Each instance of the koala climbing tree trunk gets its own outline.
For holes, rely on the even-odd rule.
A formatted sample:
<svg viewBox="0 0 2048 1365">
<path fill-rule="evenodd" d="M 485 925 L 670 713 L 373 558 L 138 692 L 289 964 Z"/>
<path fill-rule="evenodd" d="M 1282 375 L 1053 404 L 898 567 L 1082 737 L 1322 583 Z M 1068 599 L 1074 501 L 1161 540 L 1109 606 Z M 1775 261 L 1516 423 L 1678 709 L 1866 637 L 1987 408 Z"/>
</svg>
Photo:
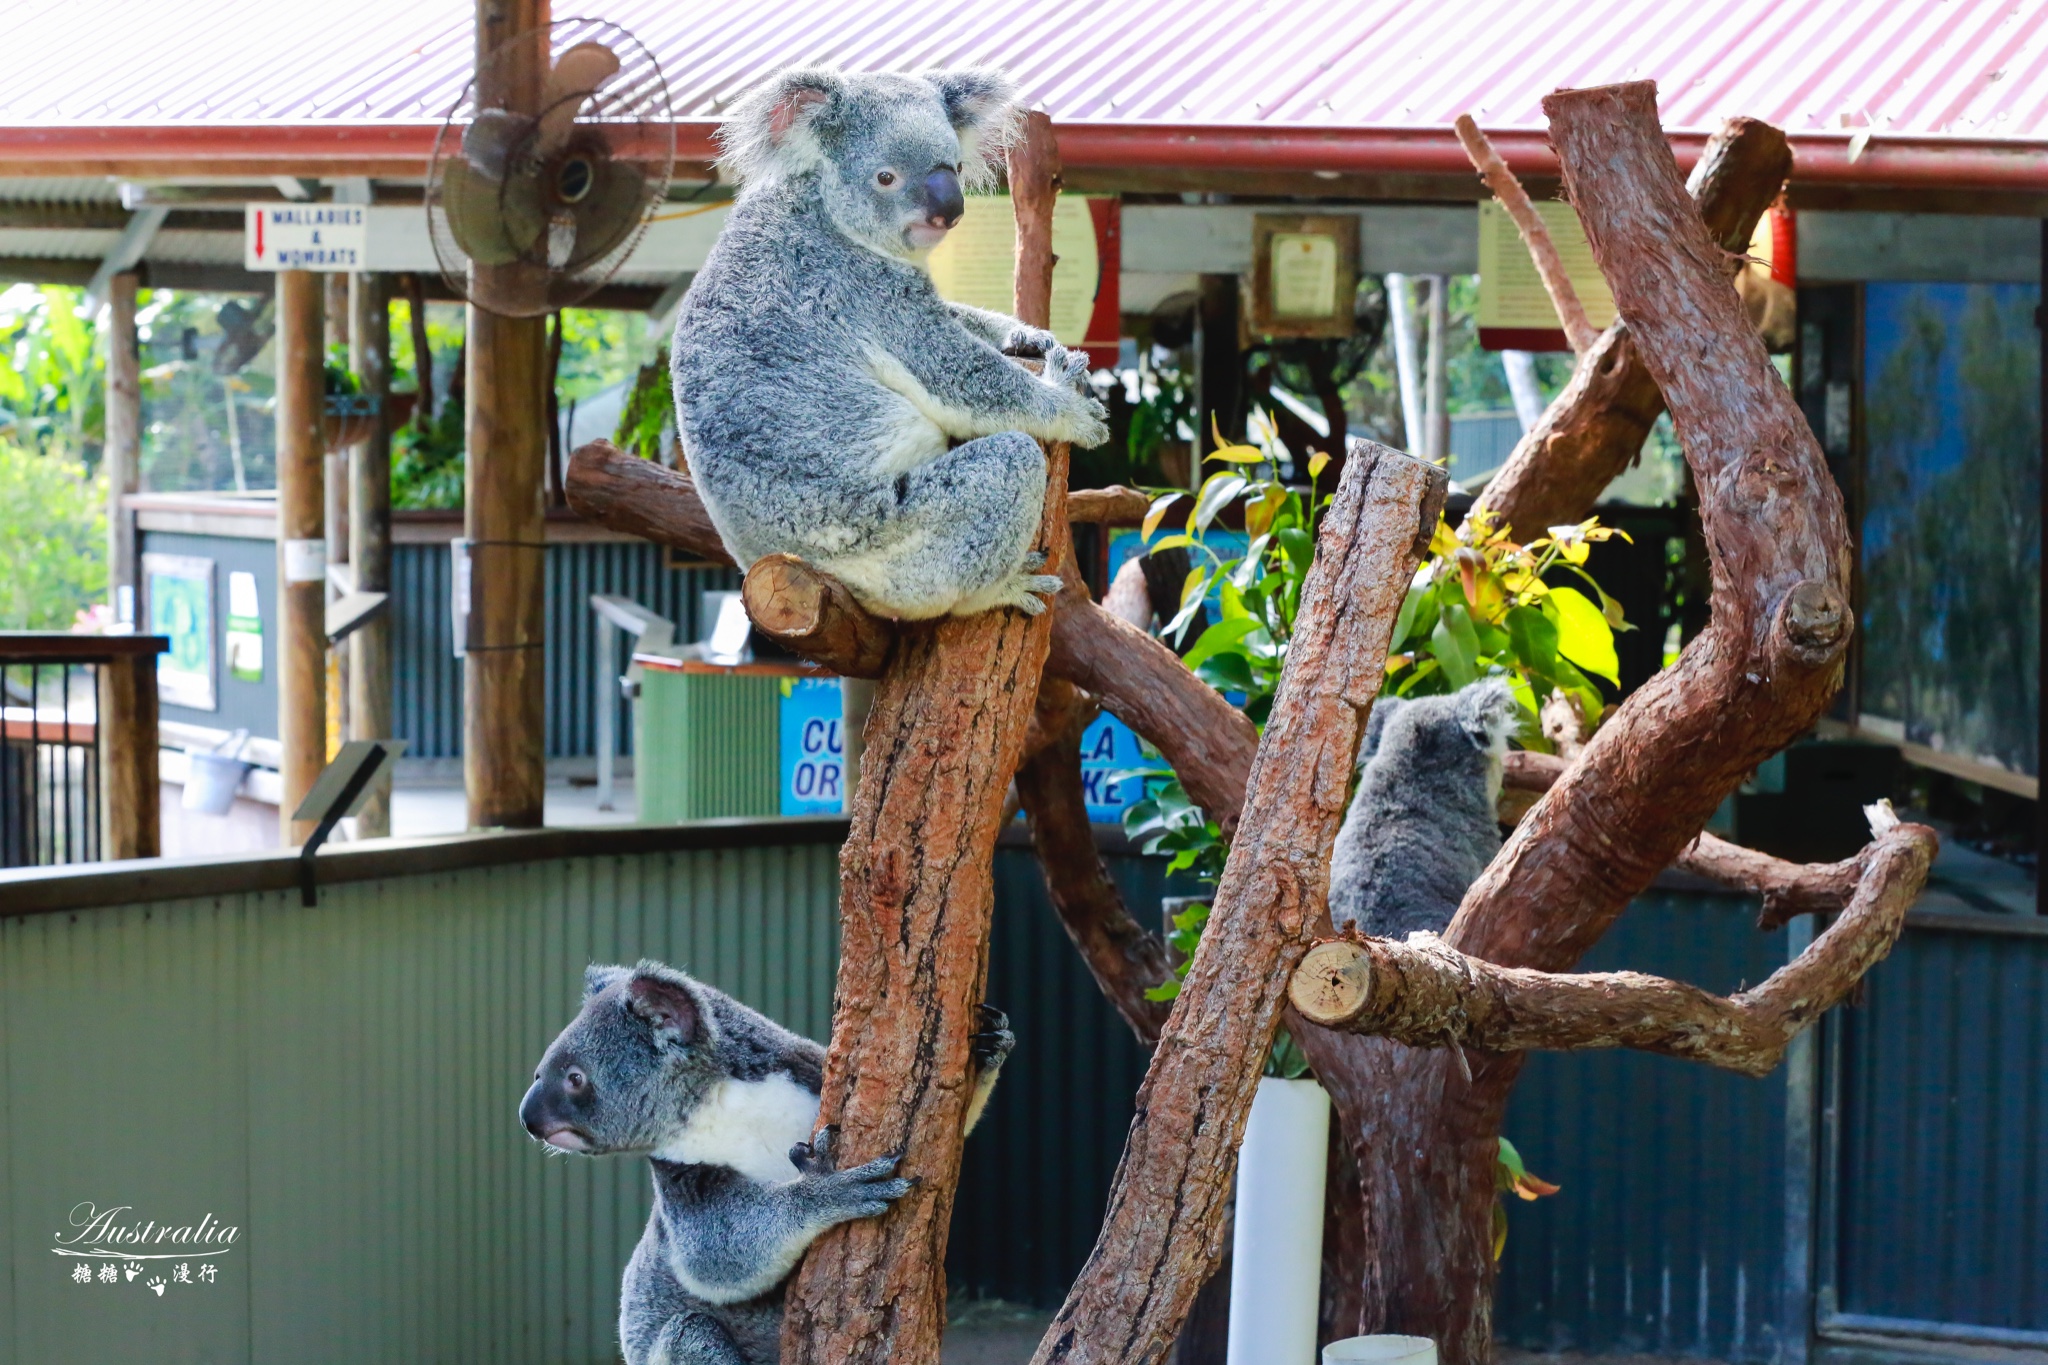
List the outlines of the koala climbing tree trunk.
<svg viewBox="0 0 2048 1365">
<path fill-rule="evenodd" d="M 919 1182 L 885 1217 L 840 1225 L 815 1243 L 787 1292 L 782 1353 L 786 1365 L 937 1365 L 945 1315 L 944 1260 L 970 1089 L 969 1038 L 985 983 L 995 841 L 1006 790 L 1022 754 L 1050 642 L 1052 614 L 1000 609 L 969 617 L 899 625 L 867 722 L 860 781 L 841 860 L 841 956 L 819 1122 L 842 1126 L 842 1163 L 904 1152 L 901 1173 Z M 1068 450 L 1058 443 L 1048 448 L 1045 504 L 1036 545 L 1046 553 L 1046 572 L 1065 572 L 1073 557 L 1065 509 Z M 1043 213 L 1049 230 L 1018 238 L 1049 251 L 1050 187 L 1040 195 L 1016 195 L 1019 215 Z M 1012 193 L 1034 166 L 1012 158 Z M 1050 261 L 1037 271 L 1049 283 Z"/>
</svg>

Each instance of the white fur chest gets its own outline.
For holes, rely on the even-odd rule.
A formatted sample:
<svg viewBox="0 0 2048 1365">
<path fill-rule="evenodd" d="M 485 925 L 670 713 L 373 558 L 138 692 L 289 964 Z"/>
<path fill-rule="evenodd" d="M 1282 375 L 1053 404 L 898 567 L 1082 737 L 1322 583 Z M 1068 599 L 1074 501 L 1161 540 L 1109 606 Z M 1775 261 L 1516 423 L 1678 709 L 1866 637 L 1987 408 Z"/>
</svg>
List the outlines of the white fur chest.
<svg viewBox="0 0 2048 1365">
<path fill-rule="evenodd" d="M 820 1099 L 784 1073 L 777 1072 L 760 1081 L 723 1080 L 715 1084 L 683 1129 L 652 1154 L 668 1162 L 727 1166 L 763 1184 L 795 1179 L 797 1172 L 787 1155 L 790 1147 L 813 1136 Z"/>
</svg>

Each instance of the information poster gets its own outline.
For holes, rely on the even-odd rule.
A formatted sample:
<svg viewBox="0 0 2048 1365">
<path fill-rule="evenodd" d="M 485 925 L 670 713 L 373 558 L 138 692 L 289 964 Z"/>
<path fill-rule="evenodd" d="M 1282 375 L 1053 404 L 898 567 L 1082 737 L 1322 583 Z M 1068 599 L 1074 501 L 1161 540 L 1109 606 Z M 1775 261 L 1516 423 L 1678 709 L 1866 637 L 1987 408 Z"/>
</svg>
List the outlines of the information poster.
<svg viewBox="0 0 2048 1365">
<path fill-rule="evenodd" d="M 844 754 L 841 687 L 839 678 L 789 678 L 782 680 L 779 735 L 781 777 L 780 813 L 786 815 L 838 814 L 844 812 Z"/>
<path fill-rule="evenodd" d="M 247 682 L 261 682 L 264 674 L 263 629 L 256 576 L 248 571 L 231 571 L 229 575 L 229 601 L 224 644 L 229 675 L 234 679 Z"/>
<path fill-rule="evenodd" d="M 1277 233 L 1271 238 L 1272 306 L 1276 316 L 1292 318 L 1327 318 L 1338 312 L 1338 243 L 1332 236 L 1308 233 Z"/>
<path fill-rule="evenodd" d="M 1493 349 L 1564 350 L 1562 325 L 1515 225 L 1499 202 L 1488 199 L 1479 205 L 1478 251 L 1480 278 L 1476 321 L 1483 346 Z M 1561 201 L 1538 201 L 1534 206 L 1545 225 L 1591 326 L 1604 330 L 1617 316 L 1612 294 L 1594 260 L 1586 235 L 1573 207 Z"/>
<path fill-rule="evenodd" d="M 1009 314 L 1014 312 L 1015 218 L 1008 195 L 969 196 L 962 220 L 929 255 L 927 266 L 939 294 L 946 300 Z M 1064 345 L 1083 344 L 1094 312 L 1101 270 L 1095 223 L 1087 197 L 1063 194 L 1055 203 L 1052 248 L 1057 258 L 1053 275 L 1050 329 Z"/>
<path fill-rule="evenodd" d="M 214 645 L 214 561 L 204 558 L 153 553 L 141 557 L 150 633 L 168 637 L 168 649 L 158 656 L 158 694 L 163 704 L 208 711 L 217 709 Z"/>
</svg>

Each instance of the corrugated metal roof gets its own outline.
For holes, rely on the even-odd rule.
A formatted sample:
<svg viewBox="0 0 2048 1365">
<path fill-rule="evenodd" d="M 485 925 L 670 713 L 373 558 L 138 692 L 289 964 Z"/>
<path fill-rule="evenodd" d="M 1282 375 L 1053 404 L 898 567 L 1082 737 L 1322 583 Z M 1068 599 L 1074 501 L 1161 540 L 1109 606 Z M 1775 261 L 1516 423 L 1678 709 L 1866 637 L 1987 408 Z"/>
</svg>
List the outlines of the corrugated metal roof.
<svg viewBox="0 0 2048 1365">
<path fill-rule="evenodd" d="M 875 71 L 977 64 L 1004 66 L 1059 121 L 1124 132 L 1216 125 L 1280 135 L 1371 129 L 1435 135 L 1465 110 L 1509 137 L 1543 130 L 1539 99 L 1551 89 L 1654 77 L 1671 131 L 1705 133 L 1733 113 L 1760 116 L 1796 135 L 1839 138 L 1869 127 L 1877 150 L 1895 142 L 2048 145 L 2048 0 L 1221 0 L 1161 0 L 1105 6 L 1090 0 L 964 0 L 920 7 L 849 0 L 611 0 L 600 13 L 634 32 L 662 61 L 678 120 L 714 120 L 736 94 L 777 69 L 804 62 Z M 472 6 L 459 0 L 356 0 L 343 12 L 244 0 L 165 5 L 148 0 L 16 0 L 0 63 L 1 160 L 38 125 L 163 123 L 166 141 L 186 143 L 209 127 L 287 124 L 342 133 L 343 124 L 430 125 L 454 104 L 471 68 Z"/>
<path fill-rule="evenodd" d="M 809 62 L 870 71 L 975 64 L 1003 65 L 1059 119 L 1389 127 L 1439 125 L 1470 109 L 1489 127 L 1541 129 L 1540 97 L 1554 88 L 1640 78 L 1659 80 L 1671 128 L 1708 130 L 1730 113 L 1756 114 L 1795 132 L 1868 125 L 1893 133 L 2048 138 L 2048 3 L 2038 0 L 1170 0 L 1103 6 L 1091 0 L 972 0 L 918 7 L 861 0 L 613 0 L 597 13 L 630 29 L 662 59 L 678 117 L 716 117 L 733 95 L 780 67 Z M 472 7 L 457 0 L 356 0 L 344 12 L 247 0 L 166 5 L 145 0 L 33 0 L 8 6 L 8 42 L 0 53 L 0 123 L 439 118 L 454 101 L 469 72 Z"/>
</svg>

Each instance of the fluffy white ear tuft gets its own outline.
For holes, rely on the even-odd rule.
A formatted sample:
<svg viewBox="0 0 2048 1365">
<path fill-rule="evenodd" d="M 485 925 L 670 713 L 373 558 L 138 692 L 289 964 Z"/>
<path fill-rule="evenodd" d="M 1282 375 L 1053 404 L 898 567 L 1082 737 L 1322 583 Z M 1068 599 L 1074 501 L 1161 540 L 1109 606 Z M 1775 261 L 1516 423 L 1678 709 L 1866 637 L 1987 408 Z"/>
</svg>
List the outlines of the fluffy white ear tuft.
<svg viewBox="0 0 2048 1365">
<path fill-rule="evenodd" d="M 719 164 L 740 185 L 767 183 L 817 167 L 824 159 L 817 132 L 833 118 L 846 92 L 844 81 L 836 71 L 800 69 L 785 72 L 753 89 L 736 101 L 716 136 L 723 150 Z"/>
<path fill-rule="evenodd" d="M 930 72 L 924 77 L 938 92 L 949 120 L 959 137 L 962 154 L 960 177 L 964 188 L 970 192 L 992 189 L 997 180 L 999 165 L 1020 124 L 1022 115 L 1015 85 L 1005 73 L 991 68 Z"/>
</svg>

